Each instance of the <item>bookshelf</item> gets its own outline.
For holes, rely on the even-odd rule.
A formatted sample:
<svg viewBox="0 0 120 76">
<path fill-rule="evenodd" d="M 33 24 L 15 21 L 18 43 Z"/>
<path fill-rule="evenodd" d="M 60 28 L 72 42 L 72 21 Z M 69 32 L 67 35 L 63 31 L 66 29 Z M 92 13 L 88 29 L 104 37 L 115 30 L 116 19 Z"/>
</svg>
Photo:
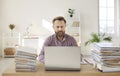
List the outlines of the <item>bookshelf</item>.
<svg viewBox="0 0 120 76">
<path fill-rule="evenodd" d="M 66 25 L 67 25 L 66 28 L 66 33 L 74 37 L 77 42 L 78 46 L 80 46 L 81 40 L 81 32 L 80 19 L 80 14 L 76 9 L 75 11 L 75 15 L 74 13 L 72 17 L 71 18 L 69 14 L 66 14 L 65 18 L 67 22 Z"/>
<path fill-rule="evenodd" d="M 16 47 L 20 45 L 21 44 L 20 41 L 20 33 L 11 33 L 13 34 L 9 33 L 3 33 L 2 36 L 2 56 L 5 57 L 14 57 L 14 56 L 16 52 Z"/>
</svg>

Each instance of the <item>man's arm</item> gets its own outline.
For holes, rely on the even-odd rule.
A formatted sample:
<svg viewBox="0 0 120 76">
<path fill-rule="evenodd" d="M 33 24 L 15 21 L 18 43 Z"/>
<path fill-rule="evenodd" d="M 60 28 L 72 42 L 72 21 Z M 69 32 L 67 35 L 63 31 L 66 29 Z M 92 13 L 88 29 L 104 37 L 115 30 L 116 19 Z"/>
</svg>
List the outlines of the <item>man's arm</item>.
<svg viewBox="0 0 120 76">
<path fill-rule="evenodd" d="M 39 58 L 38 58 L 40 62 L 44 63 L 44 48 L 45 46 L 49 46 L 51 42 L 51 38 L 49 36 L 45 41 L 41 50 L 40 55 L 39 53 Z"/>
<path fill-rule="evenodd" d="M 78 46 L 76 41 L 72 36 L 71 41 L 72 45 L 70 46 Z"/>
<path fill-rule="evenodd" d="M 43 63 L 44 63 L 44 46 L 43 46 L 39 55 L 39 61 Z"/>
</svg>

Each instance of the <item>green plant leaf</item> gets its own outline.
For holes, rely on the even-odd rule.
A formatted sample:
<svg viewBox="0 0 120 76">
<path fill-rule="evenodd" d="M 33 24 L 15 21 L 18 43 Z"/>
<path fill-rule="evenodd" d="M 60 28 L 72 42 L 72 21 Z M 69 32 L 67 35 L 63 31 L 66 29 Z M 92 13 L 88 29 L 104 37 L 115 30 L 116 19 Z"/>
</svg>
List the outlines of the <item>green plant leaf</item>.
<svg viewBox="0 0 120 76">
<path fill-rule="evenodd" d="M 89 40 L 85 42 L 85 46 L 89 44 L 97 42 L 98 43 L 102 41 L 108 41 L 108 42 L 112 41 L 112 37 L 108 36 L 105 35 L 105 33 L 101 35 L 100 34 L 92 33 L 91 35 L 91 39 L 89 39 Z"/>
<path fill-rule="evenodd" d="M 102 40 L 106 41 L 110 41 L 108 42 L 112 41 L 112 37 L 106 37 Z"/>
</svg>

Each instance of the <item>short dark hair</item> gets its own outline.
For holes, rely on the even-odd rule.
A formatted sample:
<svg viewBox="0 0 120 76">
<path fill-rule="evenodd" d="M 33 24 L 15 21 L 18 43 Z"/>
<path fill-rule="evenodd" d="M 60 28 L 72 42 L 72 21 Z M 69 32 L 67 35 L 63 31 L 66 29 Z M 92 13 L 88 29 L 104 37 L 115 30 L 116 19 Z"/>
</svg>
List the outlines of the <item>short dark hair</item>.
<svg viewBox="0 0 120 76">
<path fill-rule="evenodd" d="M 66 21 L 64 17 L 62 16 L 59 16 L 55 17 L 52 21 L 53 24 L 56 20 L 61 20 L 59 21 L 63 20 L 66 24 Z"/>
</svg>

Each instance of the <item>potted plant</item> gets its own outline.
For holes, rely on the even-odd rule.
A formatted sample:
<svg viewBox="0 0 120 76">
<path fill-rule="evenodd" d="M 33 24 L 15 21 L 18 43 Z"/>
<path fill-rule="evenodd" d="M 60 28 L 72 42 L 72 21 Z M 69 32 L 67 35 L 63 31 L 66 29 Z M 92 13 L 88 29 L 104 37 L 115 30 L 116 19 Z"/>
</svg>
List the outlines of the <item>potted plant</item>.
<svg viewBox="0 0 120 76">
<path fill-rule="evenodd" d="M 10 24 L 9 27 L 11 31 L 11 36 L 13 36 L 13 30 L 15 27 L 15 25 L 14 24 Z"/>
<path fill-rule="evenodd" d="M 70 17 L 74 17 L 73 16 L 75 9 L 68 9 L 68 13 L 70 14 Z"/>
<path fill-rule="evenodd" d="M 92 33 L 91 36 L 92 38 L 85 42 L 85 46 L 89 44 L 91 44 L 97 42 L 98 43 L 104 41 L 111 42 L 112 41 L 112 37 L 111 36 L 107 36 L 105 33 L 101 35 L 101 34 Z"/>
</svg>

